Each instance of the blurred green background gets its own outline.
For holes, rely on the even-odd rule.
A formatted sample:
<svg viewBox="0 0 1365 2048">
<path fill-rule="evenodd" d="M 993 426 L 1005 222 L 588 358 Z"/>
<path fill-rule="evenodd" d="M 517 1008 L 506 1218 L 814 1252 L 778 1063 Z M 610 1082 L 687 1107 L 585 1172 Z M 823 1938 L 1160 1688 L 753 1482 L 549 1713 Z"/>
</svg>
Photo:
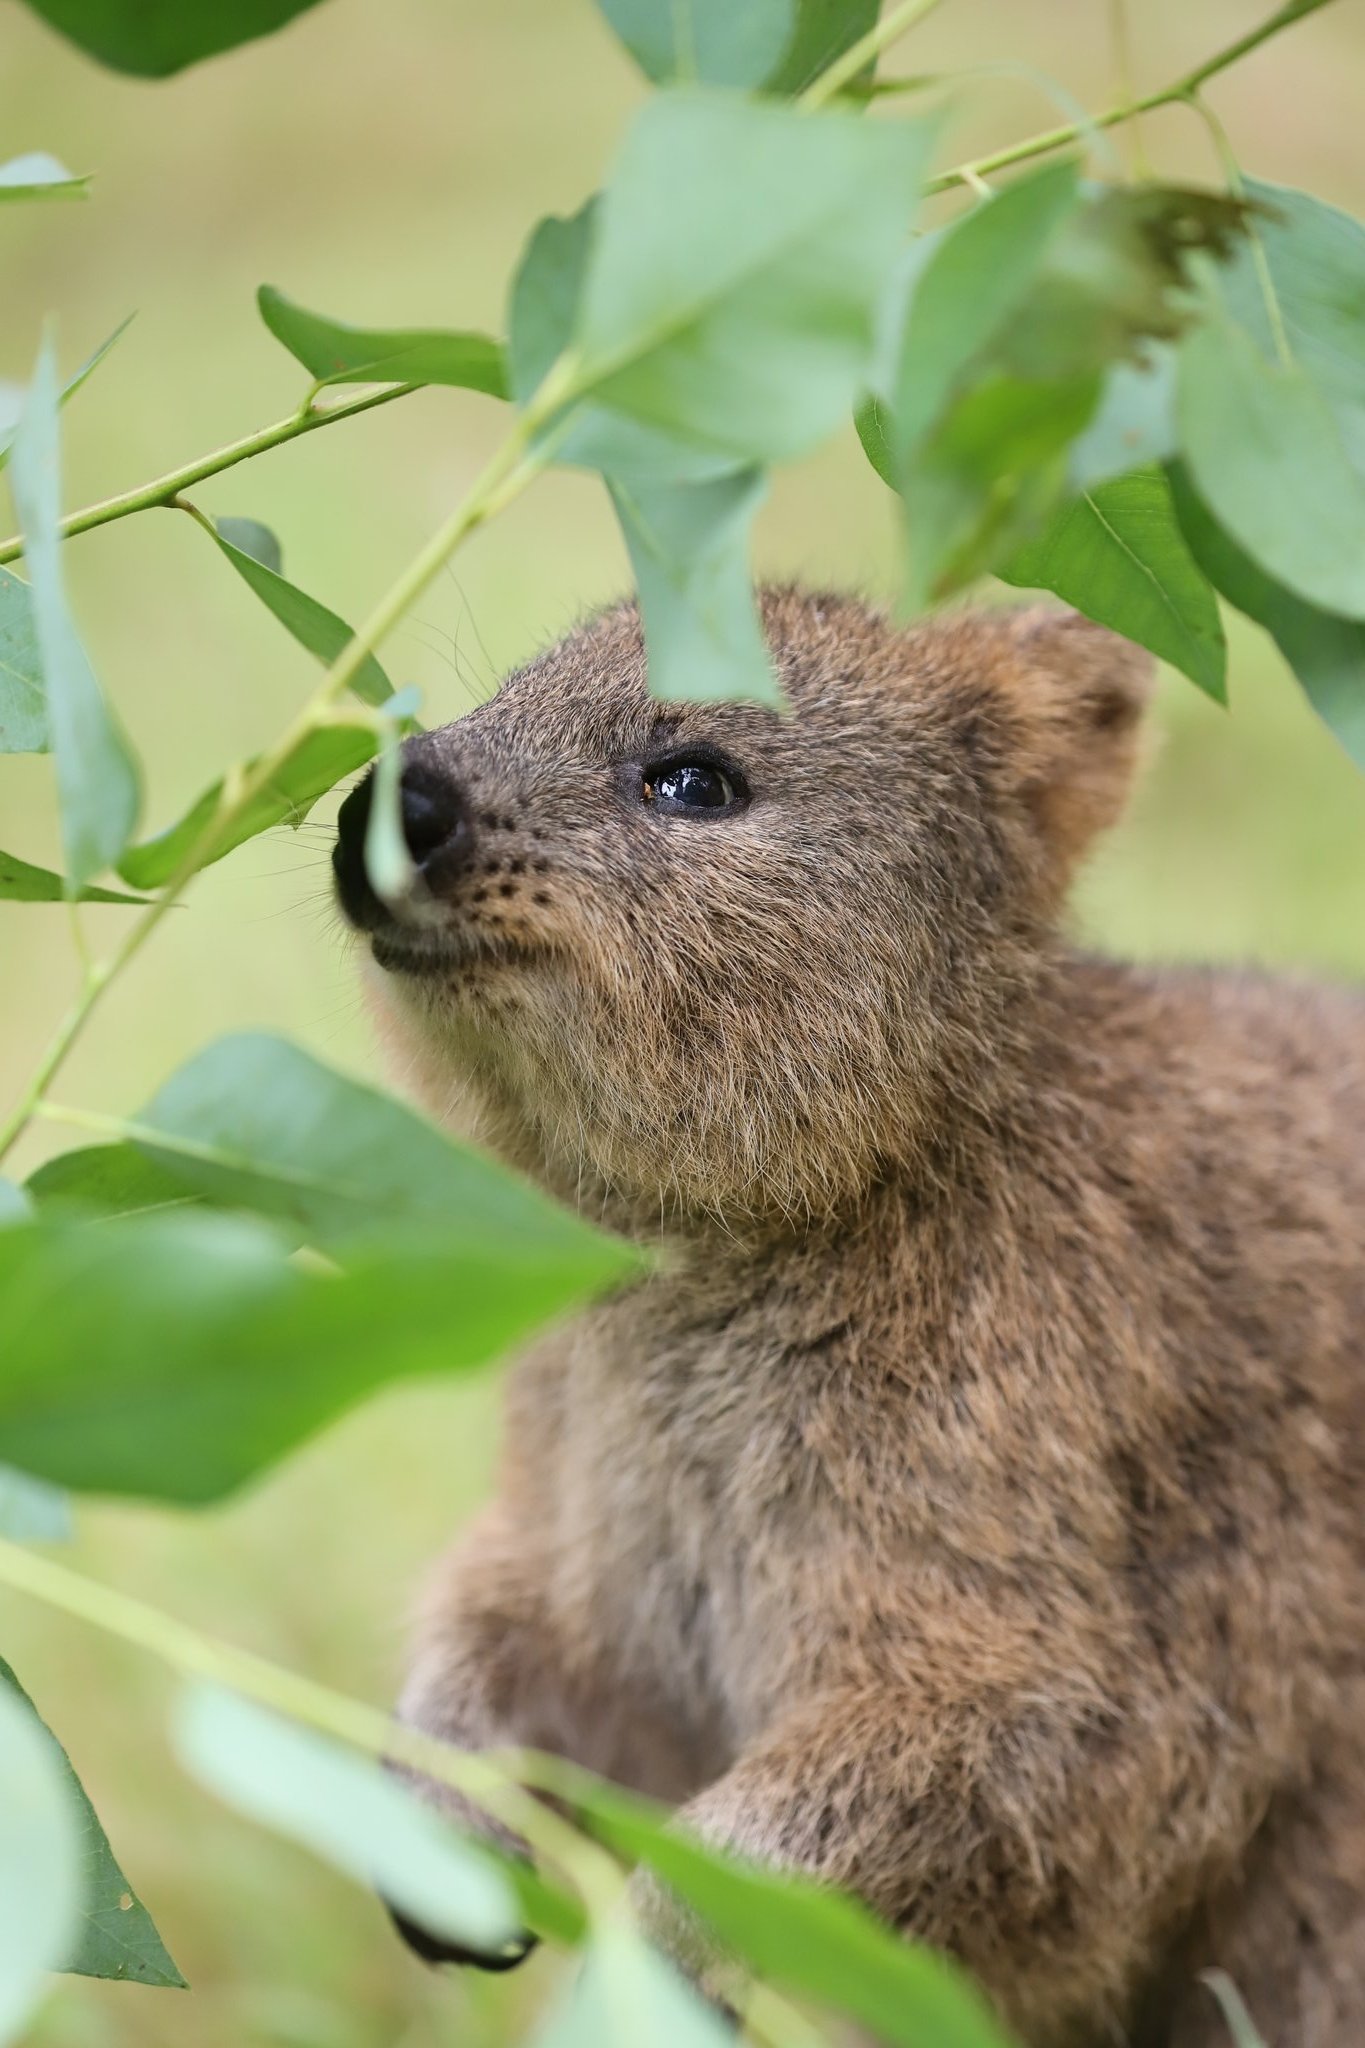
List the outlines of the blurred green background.
<svg viewBox="0 0 1365 2048">
<path fill-rule="evenodd" d="M 69 370 L 131 310 L 135 325 L 67 414 L 67 505 L 126 488 L 292 409 L 303 378 L 255 319 L 253 292 L 267 279 L 310 306 L 361 322 L 501 326 L 503 293 L 523 237 L 539 213 L 570 209 L 596 182 L 640 86 L 587 0 L 328 0 L 279 36 L 161 85 L 136 84 L 97 69 L 11 2 L 0 0 L 0 156 L 45 147 L 97 179 L 88 204 L 11 207 L 0 213 L 1 377 L 23 379 L 49 312 Z M 180 1778 L 162 1740 L 169 1680 L 146 1661 L 4 1596 L 0 1642 L 72 1751 L 125 1864 L 195 1988 L 187 1995 L 66 1981 L 33 2034 L 48 2048 L 364 2048 L 514 2041 L 554 1968 L 542 1958 L 512 1981 L 439 1981 L 408 1960 L 372 1901 L 215 1807 Z M 412 1591 L 424 1563 L 488 1487 L 496 1425 L 495 1384 L 401 1390 L 366 1407 L 228 1510 L 198 1518 L 113 1507 L 83 1509 L 75 1562 L 211 1630 L 378 1702 L 392 1693 Z M 1086 879 L 1076 916 L 1088 941 L 1141 955 L 1254 959 L 1347 975 L 1365 973 L 1365 785 L 1310 716 L 1272 650 L 1249 630 L 1233 634 L 1233 711 L 1221 713 L 1178 676 L 1165 678 L 1153 767 L 1135 810 Z M 372 1073 L 376 1056 L 328 896 L 326 823 L 254 842 L 204 879 L 109 1003 L 61 1084 L 67 1100 L 129 1112 L 179 1060 L 218 1032 L 254 1025 L 292 1034 L 328 1060 Z M 317 673 L 187 519 L 156 511 L 73 542 L 68 571 L 89 648 L 149 764 L 149 823 L 164 823 L 224 763 L 272 737 Z M 201 487 L 206 509 L 266 519 L 283 538 L 287 571 L 354 622 L 476 473 L 503 425 L 497 405 L 465 394 L 428 391 L 282 450 Z M 628 581 L 608 505 L 592 480 L 551 475 L 461 557 L 387 649 L 391 675 L 423 684 L 431 720 L 455 716 L 492 677 Z M 1087 106 L 1105 105 L 1118 87 L 1110 8 L 1096 0 L 951 0 L 899 50 L 891 69 L 962 73 L 947 147 L 956 158 L 1055 119 L 1049 76 Z M 1365 212 L 1365 163 L 1358 146 L 1365 12 L 1340 3 L 1266 47 L 1212 91 L 1240 157 L 1258 172 Z M 849 434 L 778 484 L 758 534 L 759 568 L 891 594 L 897 551 L 891 504 Z M 0 1090 L 16 1091 L 72 984 L 62 911 L 0 906 Z M 1260 18 L 1257 0 L 1152 0 L 1132 8 L 1137 86 L 1160 83 Z M 56 864 L 49 763 L 9 758 L 0 769 L 0 845 Z M 1216 176 L 1208 141 L 1187 113 L 1146 121 L 1140 145 L 1164 172 Z M 113 934 L 118 912 L 91 914 L 96 939 Z"/>
</svg>

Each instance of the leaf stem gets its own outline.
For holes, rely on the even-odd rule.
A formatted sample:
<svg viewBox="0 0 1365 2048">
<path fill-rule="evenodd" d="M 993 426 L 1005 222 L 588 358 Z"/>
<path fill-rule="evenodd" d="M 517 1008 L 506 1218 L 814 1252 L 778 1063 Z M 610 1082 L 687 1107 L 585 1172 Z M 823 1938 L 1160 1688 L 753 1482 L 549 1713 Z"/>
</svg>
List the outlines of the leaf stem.
<svg viewBox="0 0 1365 2048">
<path fill-rule="evenodd" d="M 1330 0 L 1291 0 L 1263 23 L 1225 47 L 1169 85 L 1096 114 L 1085 121 L 1062 125 L 950 168 L 929 181 L 924 189 L 928 194 L 942 191 L 1067 145 L 1093 130 L 1109 128 L 1164 106 L 1192 100 L 1205 83 L 1287 27 L 1330 4 Z"/>
<path fill-rule="evenodd" d="M 402 384 L 371 392 L 332 407 L 318 408 L 312 404 L 313 391 L 302 407 L 289 416 L 130 491 L 89 505 L 65 517 L 58 530 L 64 539 L 136 512 L 172 504 L 178 493 L 241 462 L 339 420 L 349 418 L 425 387 L 414 384 Z M 14 560 L 23 554 L 23 537 L 16 535 L 0 544 L 0 565 Z"/>
<path fill-rule="evenodd" d="M 814 111 L 824 107 L 858 77 L 859 73 L 883 51 L 931 12 L 940 0 L 902 0 L 902 4 L 893 8 L 811 83 L 794 103 L 803 111 Z"/>
</svg>

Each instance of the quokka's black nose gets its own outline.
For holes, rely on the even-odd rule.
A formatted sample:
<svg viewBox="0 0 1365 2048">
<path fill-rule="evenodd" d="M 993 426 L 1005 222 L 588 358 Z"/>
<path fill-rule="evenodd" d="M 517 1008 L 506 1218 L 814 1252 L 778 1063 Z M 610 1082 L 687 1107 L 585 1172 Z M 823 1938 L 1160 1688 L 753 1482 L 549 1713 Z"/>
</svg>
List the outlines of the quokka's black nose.
<svg viewBox="0 0 1365 2048">
<path fill-rule="evenodd" d="M 471 862 L 475 836 L 472 812 L 457 782 L 449 771 L 419 758 L 405 761 L 400 783 L 402 827 L 409 852 L 429 892 L 437 897 L 454 883 Z M 332 859 L 339 900 L 349 922 L 363 930 L 375 930 L 389 917 L 368 880 L 364 859 L 364 843 L 373 800 L 373 770 L 344 800 L 337 815 L 337 837 Z"/>
</svg>

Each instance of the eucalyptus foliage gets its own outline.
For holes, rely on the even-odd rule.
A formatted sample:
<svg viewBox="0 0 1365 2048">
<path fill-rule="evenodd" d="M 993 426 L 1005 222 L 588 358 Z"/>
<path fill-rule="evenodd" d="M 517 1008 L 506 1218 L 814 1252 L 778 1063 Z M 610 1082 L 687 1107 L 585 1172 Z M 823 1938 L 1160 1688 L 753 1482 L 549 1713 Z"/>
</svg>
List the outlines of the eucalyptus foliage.
<svg viewBox="0 0 1365 2048">
<path fill-rule="evenodd" d="M 639 1270 L 639 1258 L 401 1106 L 267 1035 L 208 1045 L 139 1107 L 76 1112 L 59 1101 L 61 1067 L 116 981 L 204 868 L 263 831 L 298 824 L 337 783 L 379 757 L 366 859 L 381 894 L 403 886 L 397 748 L 416 708 L 380 665 L 379 646 L 459 546 L 554 463 L 597 472 L 615 507 L 638 582 L 652 686 L 661 697 L 782 699 L 760 632 L 748 562 L 749 531 L 772 470 L 854 423 L 902 532 L 907 616 L 990 578 L 1060 596 L 1226 699 L 1225 605 L 1269 632 L 1319 714 L 1365 765 L 1365 228 L 1311 196 L 1228 174 L 1226 190 L 1094 179 L 1084 122 L 944 170 L 942 119 L 930 96 L 878 92 L 877 57 L 933 0 L 695 0 L 600 0 L 602 22 L 653 86 L 618 144 L 604 188 L 574 214 L 531 225 L 509 286 L 506 342 L 467 329 L 357 328 L 261 286 L 259 317 L 301 371 L 280 422 L 81 512 L 61 511 L 61 409 L 111 343 L 62 383 L 51 335 L 25 337 L 36 363 L 25 391 L 0 395 L 0 436 L 17 526 L 0 567 L 0 754 L 51 754 L 63 872 L 0 852 L 0 896 L 17 903 L 121 905 L 124 935 L 106 961 L 81 961 L 74 1000 L 0 1131 L 0 1161 L 38 1113 L 83 1129 L 83 1142 L 0 1194 L 0 1580 L 139 1643 L 200 1684 L 176 1709 L 177 1754 L 211 1790 L 458 1939 L 497 1949 L 529 1930 L 586 1951 L 580 1984 L 539 2038 L 550 2048 L 720 2043 L 721 2023 L 622 1916 L 621 1872 L 638 1859 L 689 1902 L 791 2030 L 787 1997 L 853 2020 L 900 2048 L 1002 2048 L 999 2026 L 949 1963 L 895 1937 L 850 1900 L 719 1857 L 644 1803 L 552 1759 L 463 1760 L 296 1675 L 239 1655 L 25 1547 L 65 1532 L 68 1490 L 204 1506 L 249 1483 L 343 1409 L 396 1377 L 469 1370 Z M 143 832 L 143 770 L 72 618 L 63 567 L 66 538 L 172 503 L 196 519 L 231 577 L 324 667 L 305 704 L 167 825 Z M 358 629 L 286 576 L 280 542 L 257 521 L 219 518 L 190 497 L 226 468 L 428 385 L 467 387 L 504 409 L 505 434 L 482 477 Z M 15 2038 L 52 1967 L 173 1985 L 182 1981 L 56 1743 L 0 1665 L 0 1879 L 0 2041 Z M 35 11 L 103 64 L 154 78 L 287 26 L 312 0 L 29 0 Z M 547 1858 L 542 1869 L 465 1840 L 374 1766 L 384 1748 L 485 1805 Z M 91 181 L 39 151 L 0 166 L 0 204 L 89 199 Z M 1193 103 L 1206 79 L 1325 0 L 1296 0 L 1143 104 Z"/>
</svg>

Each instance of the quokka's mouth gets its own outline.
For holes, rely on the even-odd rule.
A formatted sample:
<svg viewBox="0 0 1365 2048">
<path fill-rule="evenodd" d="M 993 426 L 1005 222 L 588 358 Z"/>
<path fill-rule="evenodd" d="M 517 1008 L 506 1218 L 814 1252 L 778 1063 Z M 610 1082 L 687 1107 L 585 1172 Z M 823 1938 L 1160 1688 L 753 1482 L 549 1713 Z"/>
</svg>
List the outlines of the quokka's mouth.
<svg viewBox="0 0 1365 2048">
<path fill-rule="evenodd" d="M 522 959 L 529 949 L 504 937 L 470 933 L 425 931 L 394 925 L 371 935 L 370 943 L 373 960 L 384 972 L 413 979 L 446 980 L 472 969 L 513 965 Z"/>
</svg>

